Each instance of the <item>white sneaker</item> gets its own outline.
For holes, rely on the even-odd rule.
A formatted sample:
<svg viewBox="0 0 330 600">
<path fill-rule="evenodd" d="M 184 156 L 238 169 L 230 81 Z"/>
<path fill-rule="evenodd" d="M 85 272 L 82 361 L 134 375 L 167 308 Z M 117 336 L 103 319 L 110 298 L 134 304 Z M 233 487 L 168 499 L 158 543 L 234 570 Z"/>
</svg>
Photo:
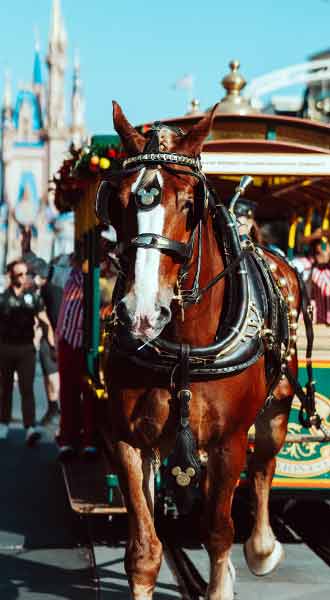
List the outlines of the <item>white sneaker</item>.
<svg viewBox="0 0 330 600">
<path fill-rule="evenodd" d="M 58 453 L 58 460 L 61 462 L 65 462 L 70 460 L 74 457 L 75 453 L 75 450 L 73 446 L 69 445 L 64 445 L 59 448 Z"/>
<path fill-rule="evenodd" d="M 41 435 L 40 431 L 35 427 L 31 426 L 26 429 L 26 434 L 25 441 L 28 446 L 32 446 L 40 439 Z"/>
<path fill-rule="evenodd" d="M 9 431 L 9 426 L 5 423 L 0 423 L 0 439 L 6 439 L 8 435 Z"/>
<path fill-rule="evenodd" d="M 85 446 L 82 451 L 83 456 L 86 458 L 92 458 L 97 457 L 98 453 L 98 449 L 94 446 L 90 445 L 89 446 Z"/>
</svg>

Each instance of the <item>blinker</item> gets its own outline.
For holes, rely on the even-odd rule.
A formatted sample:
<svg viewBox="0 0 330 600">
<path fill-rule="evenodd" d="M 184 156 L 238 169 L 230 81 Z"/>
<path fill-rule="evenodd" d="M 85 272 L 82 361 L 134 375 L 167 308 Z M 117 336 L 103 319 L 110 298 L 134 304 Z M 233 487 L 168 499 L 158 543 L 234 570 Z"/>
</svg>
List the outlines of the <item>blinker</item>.
<svg viewBox="0 0 330 600">
<path fill-rule="evenodd" d="M 103 224 L 110 225 L 111 223 L 109 211 L 109 207 L 110 199 L 111 192 L 109 184 L 107 181 L 102 181 L 98 188 L 96 196 L 95 207 L 95 211 L 98 218 Z"/>
</svg>

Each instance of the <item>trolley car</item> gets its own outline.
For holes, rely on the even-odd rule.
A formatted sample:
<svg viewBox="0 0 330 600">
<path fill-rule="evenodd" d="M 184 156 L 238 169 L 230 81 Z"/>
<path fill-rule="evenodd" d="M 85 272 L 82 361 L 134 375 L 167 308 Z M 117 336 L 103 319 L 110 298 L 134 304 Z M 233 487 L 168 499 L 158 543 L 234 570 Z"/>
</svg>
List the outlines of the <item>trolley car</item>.
<svg viewBox="0 0 330 600">
<path fill-rule="evenodd" d="M 330 127 L 309 120 L 254 113 L 239 94 L 241 84 L 237 84 L 236 92 L 231 79 L 231 86 L 227 84 L 227 94 L 219 105 L 210 138 L 204 145 L 202 156 L 203 169 L 222 201 L 230 200 L 241 177 L 246 174 L 253 176 L 253 183 L 249 189 L 249 198 L 256 203 L 256 219 L 268 222 L 280 221 L 286 229 L 288 258 L 292 258 L 297 227 L 304 227 L 306 232 L 310 231 L 313 213 L 321 222 L 324 229 L 329 227 L 330 151 Z M 103 351 L 100 335 L 100 277 L 98 248 L 101 228 L 94 211 L 96 191 L 100 182 L 109 169 L 115 168 L 118 155 L 113 136 L 94 136 L 90 147 L 84 148 L 64 164 L 56 180 L 56 202 L 59 210 L 74 210 L 76 246 L 80 248 L 84 262 L 85 282 L 85 332 L 86 374 L 101 409 L 106 399 L 99 371 L 100 357 Z M 277 458 L 277 468 L 273 483 L 274 494 L 330 494 L 330 329 L 318 324 L 315 328 L 314 357 L 314 372 L 316 383 L 317 410 L 322 419 L 322 429 L 304 429 L 298 419 L 300 404 L 298 399 L 294 400 L 290 417 L 287 441 Z M 124 510 L 116 476 L 106 453 L 101 455 L 97 473 L 102 499 L 93 501 L 89 489 L 97 487 L 95 468 L 81 463 L 64 466 L 68 489 L 73 508 L 80 512 L 119 512 Z M 202 115 L 192 114 L 163 122 L 188 130 Z M 298 341 L 300 380 L 303 386 L 305 382 L 304 333 L 298 329 Z M 241 474 L 241 487 L 245 486 L 245 473 Z M 253 430 L 249 436 L 253 452 Z M 146 124 L 140 128 L 145 132 L 150 126 Z M 79 481 L 78 489 L 74 483 L 75 479 Z M 161 490 L 162 484 L 159 480 L 157 484 Z"/>
</svg>

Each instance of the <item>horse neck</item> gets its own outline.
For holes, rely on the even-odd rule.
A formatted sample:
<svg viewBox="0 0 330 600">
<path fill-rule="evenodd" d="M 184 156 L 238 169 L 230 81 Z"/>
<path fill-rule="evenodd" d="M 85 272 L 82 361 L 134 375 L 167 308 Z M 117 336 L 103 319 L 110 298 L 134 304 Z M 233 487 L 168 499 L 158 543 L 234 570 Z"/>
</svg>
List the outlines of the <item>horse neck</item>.
<svg viewBox="0 0 330 600">
<path fill-rule="evenodd" d="M 172 320 L 174 324 L 175 337 L 179 341 L 193 345 L 207 345 L 213 342 L 217 331 L 223 303 L 224 291 L 225 284 L 224 279 L 210 288 L 202 297 L 201 301 L 197 304 L 188 305 L 184 310 L 184 318 L 181 310 L 176 311 Z M 209 215 L 207 222 L 202 228 L 202 252 L 201 269 L 199 282 L 200 288 L 204 287 L 218 274 L 223 270 L 224 265 L 213 230 L 212 219 Z M 191 289 L 196 272 L 198 256 L 198 243 L 196 238 L 191 266 L 189 270 L 187 279 L 182 283 L 182 289 Z"/>
</svg>

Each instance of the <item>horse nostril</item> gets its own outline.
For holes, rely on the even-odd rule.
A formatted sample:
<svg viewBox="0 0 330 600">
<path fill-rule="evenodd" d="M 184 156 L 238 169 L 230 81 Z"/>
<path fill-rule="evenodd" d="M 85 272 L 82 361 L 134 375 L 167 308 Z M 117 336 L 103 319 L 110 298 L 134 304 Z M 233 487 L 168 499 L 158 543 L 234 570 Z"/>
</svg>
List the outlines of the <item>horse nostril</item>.
<svg viewBox="0 0 330 600">
<path fill-rule="evenodd" d="M 119 320 L 123 323 L 129 323 L 130 321 L 130 317 L 125 302 L 121 301 L 117 304 L 116 309 L 116 313 Z"/>
<path fill-rule="evenodd" d="M 169 322 L 171 319 L 172 314 L 170 308 L 165 306 L 161 306 L 160 309 L 160 315 L 161 319 L 167 322 Z"/>
</svg>

